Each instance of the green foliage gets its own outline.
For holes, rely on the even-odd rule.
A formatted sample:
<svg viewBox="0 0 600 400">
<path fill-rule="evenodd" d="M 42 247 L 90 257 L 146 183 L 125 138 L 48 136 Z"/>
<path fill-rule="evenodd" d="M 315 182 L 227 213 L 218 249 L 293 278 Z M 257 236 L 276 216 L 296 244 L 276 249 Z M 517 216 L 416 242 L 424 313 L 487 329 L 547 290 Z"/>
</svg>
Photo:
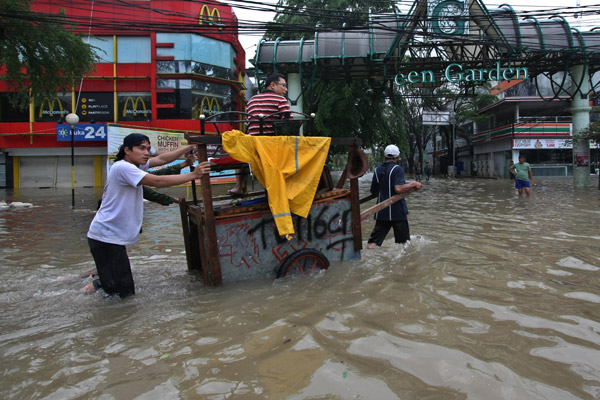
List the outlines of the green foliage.
<svg viewBox="0 0 600 400">
<path fill-rule="evenodd" d="M 378 144 L 381 136 L 390 136 L 390 129 L 386 112 L 386 98 L 384 90 L 385 83 L 362 80 L 345 81 L 340 80 L 330 81 L 316 77 L 304 76 L 303 87 L 308 88 L 304 96 L 304 111 L 316 113 L 316 128 L 320 135 L 336 137 L 360 137 L 365 147 Z M 281 0 L 279 12 L 268 30 L 266 37 L 272 39 L 280 37 L 284 39 L 313 38 L 317 24 L 322 29 L 341 29 L 343 24 L 348 28 L 367 25 L 369 13 L 390 12 L 394 9 L 395 1 L 367 0 Z"/>
<path fill-rule="evenodd" d="M 574 138 L 578 140 L 592 140 L 596 142 L 596 143 L 600 143 L 600 121 L 591 123 L 584 129 L 574 135 Z"/>
<path fill-rule="evenodd" d="M 360 80 L 350 82 L 340 81 L 328 82 L 318 104 L 316 122 L 317 130 L 321 135 L 335 137 L 358 137 L 362 139 L 364 146 L 368 147 L 377 143 L 380 136 L 389 129 L 384 114 L 384 107 L 385 97 L 381 88 L 373 87 L 368 81 Z"/>
<path fill-rule="evenodd" d="M 26 108 L 32 98 L 54 97 L 57 91 L 67 90 L 93 69 L 96 59 L 92 47 L 81 39 L 69 24 L 63 11 L 57 15 L 31 12 L 29 0 L 0 0 L 0 57 L 1 79 L 6 82 L 10 90 L 15 92 L 12 98 L 15 106 Z"/>
<path fill-rule="evenodd" d="M 308 39 L 313 38 L 316 24 L 323 28 L 340 29 L 345 22 L 347 28 L 364 25 L 368 18 L 369 11 L 375 13 L 394 11 L 395 1 L 382 0 L 281 0 L 279 12 L 276 16 L 267 33 L 266 38 L 273 39 L 280 37 L 285 40 L 303 37 Z"/>
</svg>

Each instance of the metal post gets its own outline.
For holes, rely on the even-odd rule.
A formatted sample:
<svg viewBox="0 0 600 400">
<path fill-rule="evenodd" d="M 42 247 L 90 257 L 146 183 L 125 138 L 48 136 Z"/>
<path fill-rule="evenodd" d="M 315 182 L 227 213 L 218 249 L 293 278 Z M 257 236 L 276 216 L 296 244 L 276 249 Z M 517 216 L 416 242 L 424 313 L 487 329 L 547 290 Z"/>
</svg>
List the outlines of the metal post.
<svg viewBox="0 0 600 400">
<path fill-rule="evenodd" d="M 574 82 L 582 82 L 581 88 L 578 89 L 576 84 L 573 85 L 572 101 L 570 110 L 572 115 L 572 127 L 574 136 L 589 126 L 591 109 L 588 98 L 589 88 L 588 70 L 586 66 L 582 65 L 578 65 L 571 68 L 571 73 Z M 590 149 L 589 140 L 573 139 L 573 179 L 575 187 L 584 188 L 590 186 L 590 174 L 589 159 Z"/>
<path fill-rule="evenodd" d="M 456 150 L 456 142 L 455 144 L 456 136 L 455 132 L 456 130 L 456 122 L 453 118 L 453 126 L 452 145 L 452 156 L 453 154 L 452 163 L 453 167 L 454 165 L 455 170 L 454 170 L 456 174 L 456 154 L 455 156 Z"/>
<path fill-rule="evenodd" d="M 72 186 L 72 207 L 74 210 L 75 204 L 75 180 L 74 159 L 74 124 L 71 124 L 71 164 Z"/>
<path fill-rule="evenodd" d="M 71 164 L 72 186 L 72 208 L 76 207 L 75 206 L 75 181 L 74 158 L 74 146 L 75 126 L 79 121 L 79 117 L 74 113 L 70 113 L 65 117 L 66 123 L 70 124 L 71 130 Z"/>
<path fill-rule="evenodd" d="M 290 100 L 290 109 L 295 112 L 303 113 L 303 100 L 301 83 L 301 75 L 298 73 L 289 73 L 287 77 L 288 91 L 287 95 Z M 303 136 L 303 125 L 300 128 L 300 135 Z"/>
<path fill-rule="evenodd" d="M 452 177 L 454 178 L 456 175 L 456 155 L 455 157 L 456 149 L 455 139 L 456 133 L 456 113 L 452 113 L 450 121 L 452 125 L 452 149 L 451 147 L 452 153 Z"/>
</svg>

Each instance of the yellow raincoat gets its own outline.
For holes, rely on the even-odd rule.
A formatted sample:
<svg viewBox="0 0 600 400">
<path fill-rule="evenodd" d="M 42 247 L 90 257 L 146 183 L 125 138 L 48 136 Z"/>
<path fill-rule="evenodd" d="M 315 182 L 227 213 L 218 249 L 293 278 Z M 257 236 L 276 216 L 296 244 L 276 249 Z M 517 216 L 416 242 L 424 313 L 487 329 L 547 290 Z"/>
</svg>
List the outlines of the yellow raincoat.
<svg viewBox="0 0 600 400">
<path fill-rule="evenodd" d="M 257 136 L 247 135 L 240 131 L 232 130 L 223 133 L 222 138 L 223 146 L 230 156 L 240 161 L 249 163 L 254 174 L 267 191 L 269 205 L 275 221 L 279 234 L 289 238 L 294 234 L 294 230 L 291 213 L 304 217 L 308 216 L 327 156 L 332 138 L 320 137 L 280 136 Z"/>
</svg>

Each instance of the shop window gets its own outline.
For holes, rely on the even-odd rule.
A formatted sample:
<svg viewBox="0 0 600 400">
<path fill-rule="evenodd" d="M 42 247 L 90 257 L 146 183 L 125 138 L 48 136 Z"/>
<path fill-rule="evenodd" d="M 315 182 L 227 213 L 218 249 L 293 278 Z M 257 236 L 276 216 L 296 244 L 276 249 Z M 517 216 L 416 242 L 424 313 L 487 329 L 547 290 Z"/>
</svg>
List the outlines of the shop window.
<svg viewBox="0 0 600 400">
<path fill-rule="evenodd" d="M 0 93 L 0 122 L 29 122 L 29 107 L 26 107 L 23 109 L 16 107 L 12 104 L 11 99 L 12 93 Z"/>
<path fill-rule="evenodd" d="M 188 73 L 192 72 L 191 65 L 191 61 L 157 61 L 157 73 Z"/>
<path fill-rule="evenodd" d="M 167 91 L 157 93 L 157 119 L 192 119 L 192 105 L 191 80 L 174 80 L 157 80 L 157 87 L 161 89 L 171 89 Z"/>
<path fill-rule="evenodd" d="M 524 154 L 526 158 L 526 162 L 533 164 L 572 164 L 572 149 L 563 149 L 549 150 L 545 149 L 541 150 L 535 149 L 530 149 L 528 150 L 520 150 L 520 154 Z"/>
<path fill-rule="evenodd" d="M 200 114 L 209 115 L 218 112 L 232 111 L 232 101 L 235 93 L 232 86 L 197 80 L 181 80 L 173 79 L 163 80 L 157 80 L 157 88 L 162 90 L 157 93 L 157 103 L 158 107 L 157 112 L 158 119 L 197 119 Z M 228 116 L 223 119 L 230 119 L 232 116 Z"/>
<path fill-rule="evenodd" d="M 151 93 L 147 92 L 118 92 L 118 121 L 150 121 L 152 117 Z"/>
<path fill-rule="evenodd" d="M 207 117 L 216 113 L 231 111 L 231 97 L 226 97 L 212 93 L 208 93 L 199 91 L 192 91 L 192 118 L 197 120 L 202 113 Z M 223 116 L 218 119 L 222 120 L 228 120 L 232 119 L 232 115 Z"/>
<path fill-rule="evenodd" d="M 150 37 L 117 37 L 117 59 L 118 63 L 151 63 L 151 42 Z"/>
<path fill-rule="evenodd" d="M 235 75 L 232 69 L 194 61 L 157 61 L 157 73 L 192 73 L 231 80 L 235 80 Z"/>
<path fill-rule="evenodd" d="M 99 58 L 99 63 L 114 63 L 114 44 L 112 36 L 103 37 L 99 36 L 95 37 L 86 37 L 84 40 L 90 44 L 93 48 Z"/>
<path fill-rule="evenodd" d="M 157 43 L 166 43 L 173 44 L 173 47 L 167 48 L 157 48 L 157 56 L 162 57 L 173 57 L 174 60 L 189 60 L 195 62 L 213 65 L 227 69 L 235 69 L 233 60 L 236 55 L 235 51 L 230 43 L 197 34 L 181 33 L 156 33 L 156 39 Z"/>
<path fill-rule="evenodd" d="M 53 98 L 45 97 L 40 102 L 35 104 L 34 111 L 34 120 L 38 122 L 60 122 L 65 116 L 71 112 L 72 97 L 70 93 L 61 93 Z"/>
<path fill-rule="evenodd" d="M 195 73 L 215 77 L 232 80 L 234 81 L 235 77 L 232 69 L 226 68 L 221 67 L 199 62 L 192 62 L 192 71 Z"/>
</svg>

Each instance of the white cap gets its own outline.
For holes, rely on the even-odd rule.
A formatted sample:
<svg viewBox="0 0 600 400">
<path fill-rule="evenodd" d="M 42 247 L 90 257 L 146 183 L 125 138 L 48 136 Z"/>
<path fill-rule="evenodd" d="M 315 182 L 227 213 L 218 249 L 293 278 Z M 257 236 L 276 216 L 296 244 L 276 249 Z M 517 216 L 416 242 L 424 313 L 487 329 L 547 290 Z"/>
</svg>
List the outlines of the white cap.
<svg viewBox="0 0 600 400">
<path fill-rule="evenodd" d="M 389 145 L 385 148 L 384 152 L 384 156 L 388 158 L 395 158 L 399 156 L 400 154 L 399 148 L 395 145 Z"/>
</svg>

